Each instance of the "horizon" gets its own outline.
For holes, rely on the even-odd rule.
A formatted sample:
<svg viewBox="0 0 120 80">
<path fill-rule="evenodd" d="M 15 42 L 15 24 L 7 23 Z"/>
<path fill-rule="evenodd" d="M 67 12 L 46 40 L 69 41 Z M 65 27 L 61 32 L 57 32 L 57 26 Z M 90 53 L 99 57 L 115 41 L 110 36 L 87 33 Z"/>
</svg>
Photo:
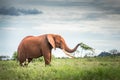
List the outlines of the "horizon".
<svg viewBox="0 0 120 80">
<path fill-rule="evenodd" d="M 12 1 L 6 0 L 1 0 L 0 3 L 0 55 L 5 55 L 3 54 L 10 56 L 15 52 L 13 51 L 17 51 L 17 48 L 21 40 L 26 36 L 31 35 L 35 35 L 35 36 L 49 33 L 58 34 L 62 36 L 65 40 L 67 44 L 70 48 L 74 48 L 76 44 L 82 42 L 86 44 L 95 49 L 96 53 L 96 55 L 103 51 L 108 51 L 112 49 L 116 49 L 120 52 L 120 46 L 119 48 L 120 42 L 120 1 L 118 0 L 113 0 L 115 1 L 109 0 L 86 0 L 88 1 L 80 0 L 57 0 L 59 1 L 53 0 L 21 0 L 10 0 Z M 57 51 L 52 50 L 52 53 L 56 56 L 65 56 L 65 54 L 59 49 L 55 50 Z M 81 48 L 77 49 L 81 51 Z"/>
</svg>

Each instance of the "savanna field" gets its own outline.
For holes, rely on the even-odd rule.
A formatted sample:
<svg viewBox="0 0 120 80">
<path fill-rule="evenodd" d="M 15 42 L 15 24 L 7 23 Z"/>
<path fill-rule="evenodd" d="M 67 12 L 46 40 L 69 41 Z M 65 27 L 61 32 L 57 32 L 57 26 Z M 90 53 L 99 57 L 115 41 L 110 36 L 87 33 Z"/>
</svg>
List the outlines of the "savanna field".
<svg viewBox="0 0 120 80">
<path fill-rule="evenodd" d="M 0 61 L 0 80 L 120 80 L 120 57 L 99 57 L 97 58 L 88 58 L 70 59 L 52 59 L 51 66 L 49 66 L 45 67 L 44 62 L 45 61 L 34 61 L 30 63 L 27 67 L 20 67 L 18 62 L 16 61 Z"/>
</svg>

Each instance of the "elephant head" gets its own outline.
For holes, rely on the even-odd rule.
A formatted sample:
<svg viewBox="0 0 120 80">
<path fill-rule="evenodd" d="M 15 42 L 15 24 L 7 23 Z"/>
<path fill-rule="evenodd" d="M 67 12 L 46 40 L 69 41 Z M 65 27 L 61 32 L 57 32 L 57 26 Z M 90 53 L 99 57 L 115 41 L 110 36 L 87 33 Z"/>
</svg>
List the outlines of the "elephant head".
<svg viewBox="0 0 120 80">
<path fill-rule="evenodd" d="M 54 49 L 59 48 L 63 50 L 65 54 L 66 54 L 71 57 L 73 57 L 68 53 L 73 53 L 75 50 L 76 52 L 76 50 L 80 44 L 78 44 L 72 49 L 69 48 L 66 43 L 64 39 L 64 38 L 59 35 L 50 35 L 52 34 L 49 35 L 48 33 L 47 38 L 48 40 L 51 45 Z"/>
</svg>

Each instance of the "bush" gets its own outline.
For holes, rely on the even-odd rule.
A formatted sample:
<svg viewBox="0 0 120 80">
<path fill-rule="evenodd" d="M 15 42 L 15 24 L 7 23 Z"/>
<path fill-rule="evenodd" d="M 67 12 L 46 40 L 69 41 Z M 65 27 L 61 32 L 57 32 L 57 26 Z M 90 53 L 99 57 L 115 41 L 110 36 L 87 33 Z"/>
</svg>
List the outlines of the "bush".
<svg viewBox="0 0 120 80">
<path fill-rule="evenodd" d="M 16 50 L 13 54 L 12 58 L 13 60 L 17 60 L 17 52 Z"/>
</svg>

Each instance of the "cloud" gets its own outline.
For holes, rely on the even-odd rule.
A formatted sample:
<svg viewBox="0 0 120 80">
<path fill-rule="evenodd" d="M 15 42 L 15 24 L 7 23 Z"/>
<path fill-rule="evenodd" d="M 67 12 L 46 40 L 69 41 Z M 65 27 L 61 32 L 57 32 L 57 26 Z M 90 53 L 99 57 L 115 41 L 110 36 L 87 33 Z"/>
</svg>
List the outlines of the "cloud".
<svg viewBox="0 0 120 80">
<path fill-rule="evenodd" d="M 4 6 L 9 6 L 7 5 L 12 6 L 10 5 L 17 6 L 26 6 L 27 4 L 27 8 L 29 6 L 57 6 L 62 7 L 65 6 L 63 7 L 76 6 L 85 6 L 90 5 L 88 4 L 94 0 L 86 0 L 88 1 L 84 0 L 21 0 L 23 1 L 19 0 L 10 0 L 12 1 L 6 0 L 1 0 L 1 2 L 0 7 L 1 5 Z"/>
<path fill-rule="evenodd" d="M 26 15 L 30 15 L 41 14 L 43 12 L 36 9 L 18 9 L 14 7 L 6 8 L 7 7 L 3 7 L 1 8 L 0 9 L 0 15 L 6 15 L 15 16 Z"/>
<path fill-rule="evenodd" d="M 91 2 L 91 6 L 95 7 L 95 8 L 103 11 L 107 14 L 120 14 L 120 7 L 119 3 L 120 5 L 120 0 L 113 0 L 115 1 L 111 0 L 94 0 L 92 4 Z"/>
<path fill-rule="evenodd" d="M 0 30 L 9 31 L 11 31 L 22 30 L 21 28 L 13 27 L 0 27 Z"/>
<path fill-rule="evenodd" d="M 36 30 L 41 31 L 39 30 L 46 32 L 51 32 L 49 31 L 54 32 L 74 32 L 72 33 L 77 32 L 81 32 L 79 33 L 83 32 L 87 32 L 89 30 L 85 28 L 87 27 L 78 27 L 81 25 L 77 24 L 71 24 L 73 23 L 69 24 L 58 24 L 60 25 L 56 24 L 43 24 L 40 26 L 32 27 L 33 30 Z"/>
<path fill-rule="evenodd" d="M 83 20 L 96 20 L 105 19 L 106 18 L 107 20 L 108 16 L 104 13 L 100 13 L 96 12 L 92 13 L 93 12 L 84 14 L 82 18 L 80 19 Z"/>
</svg>

